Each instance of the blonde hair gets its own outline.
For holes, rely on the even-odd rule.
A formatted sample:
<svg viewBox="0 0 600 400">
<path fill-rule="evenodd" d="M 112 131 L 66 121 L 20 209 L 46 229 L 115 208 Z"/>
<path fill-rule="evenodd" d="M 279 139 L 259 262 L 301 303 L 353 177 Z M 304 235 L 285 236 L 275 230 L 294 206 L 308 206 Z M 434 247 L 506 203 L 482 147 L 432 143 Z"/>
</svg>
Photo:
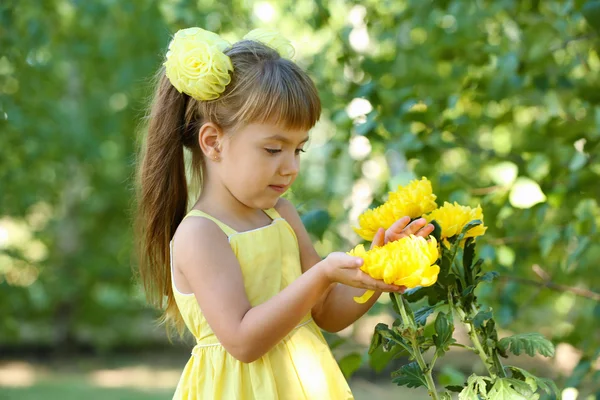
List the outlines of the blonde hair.
<svg viewBox="0 0 600 400">
<path fill-rule="evenodd" d="M 217 124 L 227 133 L 247 123 L 273 123 L 286 129 L 311 129 L 320 117 L 321 105 L 315 85 L 306 73 L 293 62 L 280 56 L 276 51 L 258 42 L 244 40 L 234 44 L 224 52 L 230 57 L 234 68 L 231 81 L 218 99 L 209 101 L 198 101 L 185 94 L 178 92 L 165 75 L 164 67 L 159 70 L 157 76 L 157 86 L 148 117 L 148 127 L 146 136 L 140 148 L 136 181 L 136 204 L 135 229 L 139 276 L 144 287 L 148 302 L 164 311 L 160 320 L 183 334 L 184 323 L 175 302 L 172 289 L 169 254 L 169 244 L 178 226 L 188 211 L 188 186 L 184 156 L 184 146 L 191 154 L 191 165 L 192 179 L 201 189 L 204 157 L 198 143 L 198 133 L 202 124 L 209 122 Z"/>
</svg>

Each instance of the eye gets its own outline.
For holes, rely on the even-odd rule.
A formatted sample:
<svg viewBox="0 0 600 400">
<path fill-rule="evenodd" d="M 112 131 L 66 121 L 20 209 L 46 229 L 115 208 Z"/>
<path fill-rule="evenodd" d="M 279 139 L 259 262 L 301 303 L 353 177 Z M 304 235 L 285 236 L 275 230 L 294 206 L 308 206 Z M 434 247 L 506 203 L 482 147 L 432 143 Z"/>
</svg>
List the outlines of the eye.
<svg viewBox="0 0 600 400">
<path fill-rule="evenodd" d="M 295 152 L 296 155 L 298 155 L 301 153 L 299 152 L 305 153 L 306 151 L 304 149 L 300 148 L 301 149 L 296 149 Z"/>
<path fill-rule="evenodd" d="M 275 149 L 265 148 L 266 151 L 270 154 L 275 154 L 281 152 L 281 149 Z"/>
</svg>

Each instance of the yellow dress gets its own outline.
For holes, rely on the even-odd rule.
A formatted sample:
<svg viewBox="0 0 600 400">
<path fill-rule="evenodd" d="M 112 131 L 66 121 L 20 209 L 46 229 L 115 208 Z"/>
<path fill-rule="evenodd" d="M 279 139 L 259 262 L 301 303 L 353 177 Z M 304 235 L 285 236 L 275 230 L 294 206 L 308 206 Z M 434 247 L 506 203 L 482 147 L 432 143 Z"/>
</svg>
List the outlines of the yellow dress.
<svg viewBox="0 0 600 400">
<path fill-rule="evenodd" d="M 197 343 L 179 381 L 173 399 L 234 400 L 340 400 L 353 399 L 350 389 L 320 330 L 309 314 L 279 343 L 259 359 L 251 363 L 240 362 L 228 353 L 215 336 L 203 315 L 193 293 L 187 294 L 179 292 L 173 283 L 173 290 L 176 302 L 188 328 L 195 337 Z M 244 232 L 237 232 L 220 221 L 203 212 L 194 209 L 185 217 L 196 216 L 207 218 L 215 222 L 228 236 L 231 247 L 241 266 L 246 293 L 252 306 L 259 305 L 278 293 L 302 274 L 298 244 L 293 228 L 273 209 L 264 211 L 272 220 L 271 224 L 264 227 Z"/>
</svg>

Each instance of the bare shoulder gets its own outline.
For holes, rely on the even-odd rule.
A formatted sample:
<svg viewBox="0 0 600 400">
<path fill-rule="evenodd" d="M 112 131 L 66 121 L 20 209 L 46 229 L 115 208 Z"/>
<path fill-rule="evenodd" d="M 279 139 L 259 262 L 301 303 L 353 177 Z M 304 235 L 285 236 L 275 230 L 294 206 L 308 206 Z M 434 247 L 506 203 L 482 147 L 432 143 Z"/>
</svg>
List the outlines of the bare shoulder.
<svg viewBox="0 0 600 400">
<path fill-rule="evenodd" d="M 275 206 L 275 210 L 285 219 L 289 222 L 293 220 L 299 219 L 299 215 L 295 207 L 288 199 L 280 198 Z"/>
<path fill-rule="evenodd" d="M 227 236 L 216 223 L 207 218 L 201 217 L 187 217 L 179 226 L 174 236 L 173 247 L 173 251 L 178 261 L 177 266 L 181 267 L 189 264 L 183 261 L 203 256 L 208 252 L 212 252 L 216 250 L 226 250 L 230 248 Z"/>
</svg>

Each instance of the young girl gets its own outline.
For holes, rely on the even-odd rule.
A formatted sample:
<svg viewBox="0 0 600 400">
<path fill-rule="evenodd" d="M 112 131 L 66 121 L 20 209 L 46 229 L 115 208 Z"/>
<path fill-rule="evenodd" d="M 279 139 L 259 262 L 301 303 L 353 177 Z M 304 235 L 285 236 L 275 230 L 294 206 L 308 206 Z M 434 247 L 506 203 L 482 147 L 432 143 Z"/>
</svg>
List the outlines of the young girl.
<svg viewBox="0 0 600 400">
<path fill-rule="evenodd" d="M 161 308 L 166 301 L 165 321 L 181 329 L 184 322 L 197 341 L 179 382 L 173 399 L 335 399 L 352 399 L 352 394 L 319 329 L 336 332 L 352 324 L 369 309 L 379 296 L 359 305 L 352 299 L 367 290 L 400 292 L 403 288 L 372 279 L 360 270 L 362 260 L 337 251 L 322 259 L 316 252 L 293 204 L 281 198 L 299 174 L 300 155 L 321 112 L 317 91 L 311 79 L 288 58 L 294 48 L 275 32 L 256 30 L 232 46 L 217 35 L 195 27 L 178 31 L 170 44 L 150 114 L 148 131 L 139 168 L 138 220 L 140 273 L 149 301 Z M 412 222 L 405 216 L 385 232 L 381 228 L 373 242 L 375 246 L 411 234 L 426 236 L 434 229 L 422 219 Z M 192 174 L 198 177 L 201 191 L 189 213 L 184 148 L 189 150 Z"/>
</svg>

